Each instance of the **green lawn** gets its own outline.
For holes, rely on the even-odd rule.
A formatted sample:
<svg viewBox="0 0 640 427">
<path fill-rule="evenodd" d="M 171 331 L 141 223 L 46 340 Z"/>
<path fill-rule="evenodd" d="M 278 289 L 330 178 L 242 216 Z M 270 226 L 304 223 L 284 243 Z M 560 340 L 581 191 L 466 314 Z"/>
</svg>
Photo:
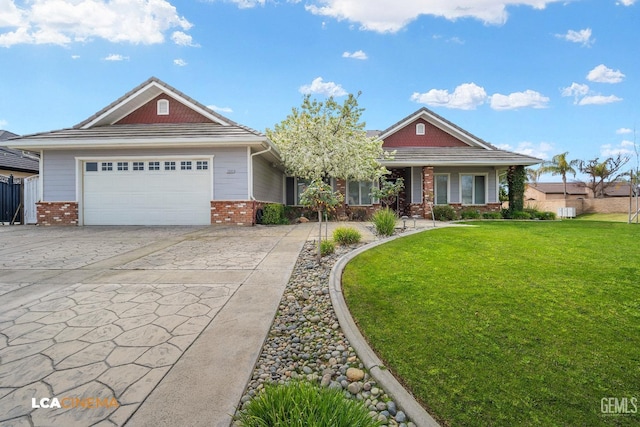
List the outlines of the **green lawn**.
<svg viewBox="0 0 640 427">
<path fill-rule="evenodd" d="M 348 264 L 343 277 L 344 294 L 353 316 L 380 357 L 443 425 L 462 426 L 556 426 L 640 425 L 640 413 L 623 416 L 601 415 L 602 398 L 637 398 L 640 411 L 640 226 L 606 222 L 550 221 L 546 222 L 482 222 L 470 227 L 443 228 L 402 238 L 365 252 Z"/>
<path fill-rule="evenodd" d="M 607 214 L 599 213 L 589 213 L 580 215 L 575 218 L 579 220 L 596 221 L 621 222 L 629 223 L 628 222 L 629 217 L 628 213 L 611 213 Z"/>
</svg>

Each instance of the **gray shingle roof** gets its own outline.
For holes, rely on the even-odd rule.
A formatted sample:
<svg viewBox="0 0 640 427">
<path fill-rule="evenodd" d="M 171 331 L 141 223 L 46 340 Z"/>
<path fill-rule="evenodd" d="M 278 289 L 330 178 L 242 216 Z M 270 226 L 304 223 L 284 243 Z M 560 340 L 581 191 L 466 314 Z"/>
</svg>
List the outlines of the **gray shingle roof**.
<svg viewBox="0 0 640 427">
<path fill-rule="evenodd" d="M 541 160 L 536 158 L 498 149 L 490 150 L 477 147 L 400 147 L 395 149 L 396 152 L 393 159 L 382 161 L 385 166 L 416 166 L 420 165 L 439 166 L 492 166 L 533 165 L 541 162 Z"/>
<path fill-rule="evenodd" d="M 25 172 L 31 172 L 38 173 L 39 169 L 39 161 L 35 156 L 27 155 L 20 150 L 12 149 L 5 147 L 0 147 L 0 169 L 4 169 Z"/>
</svg>

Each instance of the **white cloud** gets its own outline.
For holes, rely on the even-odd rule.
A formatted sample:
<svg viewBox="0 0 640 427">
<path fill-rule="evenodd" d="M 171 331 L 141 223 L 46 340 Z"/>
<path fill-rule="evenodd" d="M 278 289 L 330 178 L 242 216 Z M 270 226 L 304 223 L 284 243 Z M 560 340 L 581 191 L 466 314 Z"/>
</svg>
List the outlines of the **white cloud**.
<svg viewBox="0 0 640 427">
<path fill-rule="evenodd" d="M 349 58 L 353 59 L 364 60 L 369 59 L 367 55 L 364 51 L 360 50 L 359 50 L 352 53 L 347 51 L 345 51 L 342 55 L 343 58 Z"/>
<path fill-rule="evenodd" d="M 604 96 L 590 90 L 588 85 L 584 84 L 579 84 L 574 82 L 571 86 L 562 89 L 561 93 L 563 97 L 574 97 L 574 104 L 579 106 L 590 105 L 599 105 L 622 101 L 622 99 L 614 95 Z"/>
<path fill-rule="evenodd" d="M 0 129 L 5 128 L 9 124 L 8 121 L 1 119 L 0 120 Z"/>
<path fill-rule="evenodd" d="M 556 34 L 556 37 L 561 38 L 570 42 L 579 43 L 587 47 L 591 46 L 595 41 L 595 39 L 591 39 L 592 31 L 590 28 L 587 28 L 579 31 L 570 30 L 565 34 Z"/>
<path fill-rule="evenodd" d="M 616 130 L 616 134 L 629 134 L 633 133 L 633 130 L 628 128 L 621 128 Z"/>
<path fill-rule="evenodd" d="M 605 144 L 601 146 L 600 151 L 602 157 L 608 157 L 620 155 L 625 156 L 630 156 L 635 154 L 634 143 L 631 141 L 623 140 L 620 144 L 616 145 L 610 144 Z"/>
<path fill-rule="evenodd" d="M 573 96 L 574 97 L 579 97 L 587 95 L 589 92 L 589 86 L 585 84 L 580 84 L 573 82 L 570 87 L 563 88 L 561 93 L 563 97 Z"/>
<path fill-rule="evenodd" d="M 228 107 L 221 107 L 214 105 L 209 105 L 208 108 L 217 112 L 224 113 L 233 113 L 233 112 L 232 108 Z"/>
<path fill-rule="evenodd" d="M 618 2 L 616 2 L 617 5 L 621 4 L 625 6 L 630 6 L 634 4 L 636 0 L 621 0 Z"/>
<path fill-rule="evenodd" d="M 327 96 L 339 97 L 347 95 L 347 93 L 342 87 L 342 86 L 333 82 L 324 82 L 322 77 L 318 77 L 314 79 L 310 85 L 304 85 L 299 88 L 299 91 L 303 94 L 321 94 Z"/>
<path fill-rule="evenodd" d="M 614 70 L 607 67 L 603 64 L 600 64 L 590 71 L 587 76 L 587 80 L 594 82 L 605 83 L 619 83 L 624 79 L 625 75 L 618 70 Z"/>
<path fill-rule="evenodd" d="M 177 45 L 182 46 L 197 47 L 201 46 L 198 44 L 193 42 L 192 36 L 185 33 L 181 31 L 176 31 L 171 35 L 171 40 Z"/>
<path fill-rule="evenodd" d="M 80 58 L 80 55 L 74 54 L 75 55 L 71 55 L 71 58 L 75 60 Z"/>
<path fill-rule="evenodd" d="M 188 63 L 184 60 L 180 58 L 173 60 L 174 65 L 176 65 L 182 67 L 186 66 L 187 64 Z"/>
<path fill-rule="evenodd" d="M 618 97 L 614 95 L 605 96 L 601 95 L 590 95 L 581 99 L 577 104 L 581 106 L 588 105 L 599 105 L 612 103 L 622 101 L 623 99 Z"/>
<path fill-rule="evenodd" d="M 266 0 L 226 0 L 224 1 L 236 4 L 240 9 L 252 8 L 256 6 L 264 6 L 266 2 Z"/>
<path fill-rule="evenodd" d="M 118 54 L 111 54 L 104 58 L 103 59 L 103 60 L 108 61 L 120 61 L 129 60 L 129 57 Z"/>
<path fill-rule="evenodd" d="M 306 4 L 305 9 L 313 14 L 332 17 L 339 20 L 345 20 L 360 24 L 361 29 L 379 32 L 397 32 L 421 15 L 430 15 L 451 20 L 463 18 L 473 18 L 488 24 L 504 24 L 508 18 L 507 7 L 525 5 L 538 9 L 543 9 L 548 4 L 565 0 L 484 0 L 480 1 L 460 0 L 435 0 L 431 1 L 417 0 L 313 0 L 312 4 Z"/>
<path fill-rule="evenodd" d="M 550 100 L 549 98 L 544 96 L 538 92 L 531 90 L 527 90 L 523 92 L 515 92 L 508 95 L 497 94 L 491 95 L 491 107 L 495 110 L 505 110 L 523 108 L 529 107 L 538 109 L 542 108 L 546 108 Z"/>
<path fill-rule="evenodd" d="M 415 102 L 432 106 L 436 106 L 456 109 L 471 110 L 476 108 L 486 102 L 488 97 L 484 88 L 479 86 L 474 83 L 467 83 L 457 86 L 452 94 L 448 90 L 432 89 L 424 93 L 413 93 L 410 99 Z"/>
<path fill-rule="evenodd" d="M 546 142 L 534 143 L 525 141 L 517 144 L 515 147 L 509 144 L 504 144 L 498 145 L 498 148 L 505 150 L 522 154 L 546 160 L 551 158 L 554 154 L 554 145 Z"/>
<path fill-rule="evenodd" d="M 192 25 L 183 17 L 179 16 L 175 7 L 166 0 L 41 0 L 24 2 L 20 7 L 14 0 L 0 0 L 0 28 L 9 28 L 10 30 L 0 34 L 0 46 L 7 47 L 17 44 L 50 44 L 67 45 L 73 42 L 85 42 L 95 38 L 100 38 L 112 42 L 127 42 L 137 44 L 154 44 L 163 42 L 165 32 L 173 28 L 188 30 Z"/>
</svg>

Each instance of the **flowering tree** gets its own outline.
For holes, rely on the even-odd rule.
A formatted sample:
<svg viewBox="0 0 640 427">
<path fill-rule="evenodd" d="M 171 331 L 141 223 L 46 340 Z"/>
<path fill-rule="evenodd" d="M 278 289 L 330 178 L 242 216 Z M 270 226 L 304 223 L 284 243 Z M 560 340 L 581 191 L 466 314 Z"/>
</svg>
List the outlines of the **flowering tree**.
<svg viewBox="0 0 640 427">
<path fill-rule="evenodd" d="M 287 173 L 300 178 L 315 180 L 330 178 L 363 181 L 376 179 L 389 172 L 378 161 L 390 155 L 382 150 L 382 141 L 366 136 L 365 123 L 360 121 L 363 109 L 358 106 L 357 97 L 350 94 L 341 106 L 332 96 L 323 102 L 311 99 L 309 95 L 305 95 L 301 108 L 292 108 L 292 113 L 272 129 L 266 129 L 267 136 L 278 148 Z"/>
</svg>

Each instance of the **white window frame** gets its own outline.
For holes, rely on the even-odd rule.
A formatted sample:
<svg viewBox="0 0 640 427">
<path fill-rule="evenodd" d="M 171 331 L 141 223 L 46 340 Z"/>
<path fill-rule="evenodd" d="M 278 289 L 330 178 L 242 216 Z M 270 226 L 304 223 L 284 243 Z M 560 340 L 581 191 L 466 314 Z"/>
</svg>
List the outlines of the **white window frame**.
<svg viewBox="0 0 640 427">
<path fill-rule="evenodd" d="M 168 160 L 163 162 L 163 170 L 166 171 L 175 171 L 176 169 L 176 161 L 170 160 Z"/>
<path fill-rule="evenodd" d="M 119 161 L 120 162 L 116 162 L 117 167 L 117 171 L 121 171 L 119 172 L 125 171 L 129 171 L 129 162 L 125 162 Z"/>
<path fill-rule="evenodd" d="M 180 164 L 180 170 L 193 170 L 193 165 L 192 161 L 181 161 Z"/>
<path fill-rule="evenodd" d="M 460 203 L 465 206 L 484 206 L 488 204 L 488 185 L 489 187 L 488 173 L 461 173 L 459 176 L 459 191 Z M 462 191 L 463 181 L 464 176 L 473 176 L 472 197 L 472 204 L 464 203 Z M 484 203 L 477 203 L 476 200 L 475 177 L 483 176 L 485 180 L 484 187 Z"/>
<path fill-rule="evenodd" d="M 169 115 L 169 101 L 166 99 L 161 99 L 157 101 L 157 115 Z"/>
<path fill-rule="evenodd" d="M 417 123 L 416 126 L 416 135 L 425 135 L 426 133 L 426 127 L 424 123 Z"/>
<path fill-rule="evenodd" d="M 144 171 L 145 169 L 145 162 L 143 161 L 133 161 L 132 164 L 132 170 L 135 171 Z"/>
<path fill-rule="evenodd" d="M 435 205 L 440 205 L 436 202 L 438 201 L 438 196 L 437 177 L 440 176 L 446 176 L 447 178 L 446 201 L 445 205 L 449 205 L 451 202 L 451 180 L 450 173 L 434 173 L 434 199 L 433 201 Z"/>
</svg>

